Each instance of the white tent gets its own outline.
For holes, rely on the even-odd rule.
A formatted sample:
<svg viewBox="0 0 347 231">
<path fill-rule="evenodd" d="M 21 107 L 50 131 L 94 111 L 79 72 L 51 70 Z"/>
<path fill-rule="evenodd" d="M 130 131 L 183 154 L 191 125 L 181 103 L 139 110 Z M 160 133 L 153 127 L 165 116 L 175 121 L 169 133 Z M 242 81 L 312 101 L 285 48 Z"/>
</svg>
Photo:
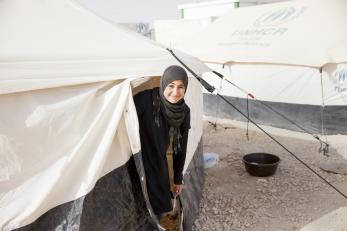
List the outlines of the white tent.
<svg viewBox="0 0 347 231">
<path fill-rule="evenodd" d="M 0 4 L 0 201 L 0 230 L 12 230 L 25 226 L 22 230 L 36 230 L 77 229 L 87 227 L 98 230 L 129 229 L 147 230 L 153 222 L 147 210 L 151 211 L 145 192 L 141 193 L 145 188 L 143 183 L 144 177 L 141 164 L 135 163 L 139 172 L 138 183 L 131 173 L 133 169 L 131 159 L 140 154 L 137 116 L 132 96 L 142 89 L 155 86 L 157 82 L 151 77 L 158 77 L 168 65 L 178 64 L 174 57 L 164 48 L 152 41 L 110 23 L 96 16 L 71 0 L 2 0 Z M 191 78 L 186 100 L 192 109 L 192 128 L 190 132 L 185 170 L 194 165 L 190 175 L 199 174 L 197 165 L 199 160 L 197 153 L 201 152 L 202 118 L 202 93 L 198 82 Z M 205 65 L 193 57 L 175 52 L 192 69 L 200 74 L 208 70 Z M 188 208 L 195 200 L 186 200 Z M 200 194 L 192 189 L 191 194 Z M 198 211 L 189 211 L 192 216 Z M 186 174 L 185 177 L 189 182 L 190 176 Z M 196 184 L 203 183 L 197 179 Z"/>
<path fill-rule="evenodd" d="M 221 73 L 237 87 L 233 86 L 226 81 L 214 76 L 205 76 L 213 84 L 219 86 L 219 93 L 223 95 L 246 113 L 246 107 L 249 102 L 250 117 L 257 122 L 302 131 L 287 121 L 279 117 L 258 101 L 247 101 L 248 93 L 296 123 L 313 133 L 335 134 L 326 138 L 328 142 L 347 158 L 346 136 L 337 136 L 336 134 L 347 134 L 347 32 L 346 28 L 347 16 L 347 2 L 343 0 L 300 0 L 232 10 L 229 14 L 217 20 L 199 33 L 180 43 L 178 47 L 182 50 L 199 58 Z M 306 226 L 303 230 L 345 230 L 346 208 L 342 208 Z M 204 99 L 204 114 L 232 119 L 241 119 L 241 117 L 227 105 L 211 95 L 205 94 Z"/>
<path fill-rule="evenodd" d="M 346 16 L 345 11 L 347 7 L 346 1 L 340 0 L 322 0 L 318 1 L 314 0 L 298 0 L 279 3 L 234 9 L 224 16 L 215 21 L 211 26 L 194 37 L 199 39 L 187 43 L 180 46 L 186 51 L 199 57 L 203 62 L 219 63 L 223 64 L 231 62 L 244 63 L 254 63 L 287 64 L 320 67 L 328 63 L 339 63 L 346 62 L 347 54 L 340 52 L 342 47 L 346 48 L 347 36 L 347 31 L 342 28 L 345 28 Z"/>
<path fill-rule="evenodd" d="M 199 58 L 224 75 L 227 79 L 246 91 L 241 91 L 225 81 L 221 82 L 217 76 L 206 76 L 214 86 L 220 86 L 220 93 L 228 97 L 233 101 L 237 98 L 240 107 L 245 108 L 247 92 L 251 93 L 256 99 L 268 102 L 272 106 L 293 120 L 303 125 L 312 132 L 317 133 L 336 134 L 347 134 L 346 119 L 344 115 L 347 111 L 346 105 L 347 101 L 347 33 L 345 29 L 347 2 L 343 0 L 328 1 L 302 0 L 235 9 L 217 20 L 200 32 L 190 38 L 178 43 L 177 47 L 182 50 Z M 280 118 L 269 117 L 268 112 L 261 112 L 262 107 L 251 101 L 250 113 L 260 122 L 281 127 L 295 129 L 295 127 Z M 204 109 L 208 115 L 216 115 L 215 99 L 208 95 L 206 99 Z M 238 116 L 222 104 L 218 113 L 221 117 L 237 119 Z"/>
</svg>

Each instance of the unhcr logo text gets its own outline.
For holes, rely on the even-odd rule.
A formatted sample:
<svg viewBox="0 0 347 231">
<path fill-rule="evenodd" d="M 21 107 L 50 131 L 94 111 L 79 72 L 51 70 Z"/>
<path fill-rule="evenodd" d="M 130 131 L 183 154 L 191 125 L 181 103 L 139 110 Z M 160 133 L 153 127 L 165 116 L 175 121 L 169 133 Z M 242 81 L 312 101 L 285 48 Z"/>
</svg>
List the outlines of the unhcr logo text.
<svg viewBox="0 0 347 231">
<path fill-rule="evenodd" d="M 347 68 L 343 68 L 335 72 L 334 76 L 335 90 L 336 93 L 340 93 L 346 91 L 347 89 Z"/>
<path fill-rule="evenodd" d="M 302 14 L 306 9 L 305 7 L 300 7 L 302 8 L 297 9 L 294 7 L 288 7 L 277 10 L 268 12 L 259 17 L 254 23 L 254 26 L 258 27 L 269 26 L 276 26 L 281 24 L 286 23 L 296 18 Z"/>
</svg>

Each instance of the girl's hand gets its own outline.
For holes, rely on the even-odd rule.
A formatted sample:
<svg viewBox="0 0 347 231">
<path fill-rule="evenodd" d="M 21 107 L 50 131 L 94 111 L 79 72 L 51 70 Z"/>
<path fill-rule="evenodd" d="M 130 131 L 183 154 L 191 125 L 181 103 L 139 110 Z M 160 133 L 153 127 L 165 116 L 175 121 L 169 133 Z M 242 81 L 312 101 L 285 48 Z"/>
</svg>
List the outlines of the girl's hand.
<svg viewBox="0 0 347 231">
<path fill-rule="evenodd" d="M 175 184 L 174 186 L 173 193 L 174 197 L 177 197 L 181 192 L 183 188 L 183 185 L 182 184 L 178 185 Z"/>
</svg>

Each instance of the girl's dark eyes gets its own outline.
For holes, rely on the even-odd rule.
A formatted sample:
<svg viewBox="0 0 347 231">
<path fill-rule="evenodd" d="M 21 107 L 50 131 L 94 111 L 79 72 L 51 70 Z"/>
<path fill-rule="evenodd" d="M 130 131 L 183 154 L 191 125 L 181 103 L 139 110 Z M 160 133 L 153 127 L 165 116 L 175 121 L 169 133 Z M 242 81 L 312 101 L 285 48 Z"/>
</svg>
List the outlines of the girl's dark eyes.
<svg viewBox="0 0 347 231">
<path fill-rule="evenodd" d="M 170 84 L 167 86 L 171 89 L 175 88 L 176 86 L 174 84 Z M 177 86 L 178 89 L 185 89 L 185 87 L 183 86 Z"/>
</svg>

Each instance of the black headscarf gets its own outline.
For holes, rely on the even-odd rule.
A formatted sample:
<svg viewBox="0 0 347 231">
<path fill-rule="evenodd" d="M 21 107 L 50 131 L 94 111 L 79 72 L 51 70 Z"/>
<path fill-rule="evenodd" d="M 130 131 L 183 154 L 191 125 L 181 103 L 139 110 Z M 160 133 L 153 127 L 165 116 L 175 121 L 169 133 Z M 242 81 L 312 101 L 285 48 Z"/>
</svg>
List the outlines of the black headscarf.
<svg viewBox="0 0 347 231">
<path fill-rule="evenodd" d="M 153 103 L 155 109 L 154 112 L 154 116 L 157 126 L 160 126 L 159 118 L 161 110 L 162 114 L 168 122 L 170 126 L 170 132 L 173 137 L 173 146 L 175 155 L 180 149 L 180 144 L 179 142 L 181 137 L 180 130 L 181 125 L 184 120 L 187 109 L 187 105 L 185 103 L 184 98 L 183 98 L 175 104 L 171 103 L 165 98 L 164 93 L 165 88 L 172 82 L 176 80 L 182 80 L 185 87 L 185 91 L 187 90 L 188 80 L 187 72 L 183 68 L 179 66 L 169 66 L 164 72 L 162 77 L 160 81 L 159 94 L 155 95 Z"/>
</svg>

